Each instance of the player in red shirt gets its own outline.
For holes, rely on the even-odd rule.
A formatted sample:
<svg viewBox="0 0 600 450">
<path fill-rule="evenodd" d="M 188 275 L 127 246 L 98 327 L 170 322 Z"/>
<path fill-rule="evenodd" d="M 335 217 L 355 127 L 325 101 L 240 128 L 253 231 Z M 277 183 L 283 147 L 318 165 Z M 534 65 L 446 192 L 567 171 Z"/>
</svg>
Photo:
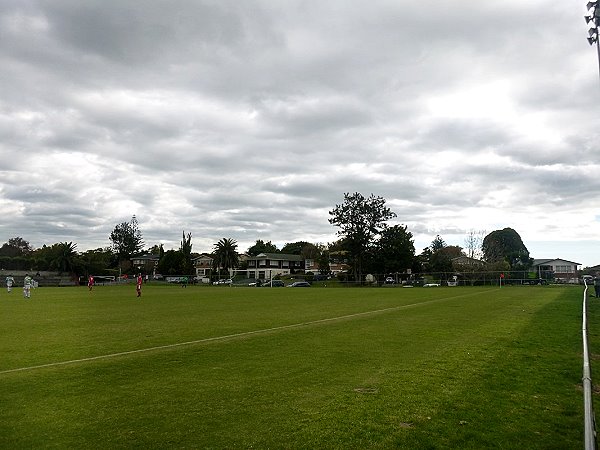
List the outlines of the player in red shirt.
<svg viewBox="0 0 600 450">
<path fill-rule="evenodd" d="M 136 285 L 137 297 L 141 297 L 141 289 L 143 281 L 141 274 L 138 274 Z"/>
<path fill-rule="evenodd" d="M 90 275 L 88 279 L 88 287 L 90 291 L 91 291 L 94 284 L 94 280 L 93 276 Z"/>
</svg>

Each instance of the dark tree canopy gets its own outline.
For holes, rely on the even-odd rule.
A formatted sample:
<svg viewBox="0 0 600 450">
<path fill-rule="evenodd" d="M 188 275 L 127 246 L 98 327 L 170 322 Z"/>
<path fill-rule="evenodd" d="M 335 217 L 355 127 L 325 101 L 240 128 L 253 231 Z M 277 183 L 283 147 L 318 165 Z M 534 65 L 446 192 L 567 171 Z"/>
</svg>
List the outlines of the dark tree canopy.
<svg viewBox="0 0 600 450">
<path fill-rule="evenodd" d="M 386 221 L 397 216 L 385 204 L 385 198 L 377 197 L 372 194 L 367 198 L 357 192 L 353 194 L 345 193 L 343 203 L 335 206 L 333 210 L 329 211 L 330 217 L 329 222 L 341 229 L 336 233 L 341 237 L 345 247 L 353 261 L 355 277 L 362 279 L 362 266 L 367 252 L 376 243 L 376 239 L 386 227 Z"/>
<path fill-rule="evenodd" d="M 118 255 L 119 260 L 124 260 L 129 258 L 138 252 L 143 248 L 143 240 L 138 224 L 135 214 L 129 222 L 123 222 L 120 224 L 116 225 L 109 238 L 111 242 L 113 251 Z"/>
<path fill-rule="evenodd" d="M 50 267 L 59 271 L 60 272 L 64 272 L 71 273 L 75 271 L 75 259 L 77 255 L 76 249 L 77 245 L 72 242 L 63 242 L 52 245 L 52 254 L 53 258 L 50 263 Z"/>
<path fill-rule="evenodd" d="M 505 228 L 501 230 L 496 230 L 487 235 L 484 239 L 482 245 L 482 249 L 485 261 L 491 264 L 505 261 L 509 264 L 511 268 L 519 270 L 530 267 L 531 261 L 528 250 L 524 244 L 519 234 L 513 228 Z"/>
<path fill-rule="evenodd" d="M 0 249 L 0 256 L 16 257 L 21 256 L 26 256 L 30 254 L 33 250 L 29 242 L 20 237 L 9 238 L 8 243 L 4 243 Z"/>
<path fill-rule="evenodd" d="M 301 255 L 303 248 L 307 245 L 312 245 L 307 242 L 303 241 L 297 241 L 299 242 L 287 243 L 282 247 L 281 252 L 282 253 L 286 254 Z"/>
<path fill-rule="evenodd" d="M 263 240 L 257 240 L 255 244 L 248 249 L 247 253 L 251 256 L 256 256 L 262 253 L 278 253 L 279 251 L 276 246 L 269 241 L 265 243 Z"/>
<path fill-rule="evenodd" d="M 82 269 L 82 273 L 88 275 L 102 275 L 111 265 L 114 256 L 110 249 L 105 249 L 99 248 L 92 250 L 88 250 L 80 254 L 79 257 L 80 265 Z"/>
<path fill-rule="evenodd" d="M 167 250 L 164 254 L 160 260 L 159 259 L 158 268 L 159 272 L 166 275 L 178 275 L 182 274 L 183 262 L 184 261 L 182 252 L 178 250 Z"/>
<path fill-rule="evenodd" d="M 403 272 L 407 269 L 412 268 L 415 252 L 413 237 L 412 233 L 408 231 L 406 226 L 400 225 L 396 225 L 385 229 L 381 232 L 381 236 L 376 247 L 376 252 L 377 270 L 383 273 L 388 273 Z"/>
<path fill-rule="evenodd" d="M 436 252 L 446 247 L 446 243 L 440 235 L 436 235 L 436 236 L 430 245 L 430 247 L 431 251 L 435 253 Z"/>
<path fill-rule="evenodd" d="M 286 254 L 301 255 L 305 259 L 317 259 L 321 256 L 321 251 L 317 245 L 304 241 L 297 241 L 299 242 L 286 243 L 281 250 L 281 253 Z"/>
<path fill-rule="evenodd" d="M 182 254 L 183 258 L 182 265 L 182 273 L 187 275 L 192 274 L 194 269 L 192 262 L 192 242 L 191 244 L 192 236 L 190 232 L 186 237 L 185 230 L 182 233 L 182 240 L 180 246 L 180 250 Z"/>
<path fill-rule="evenodd" d="M 213 260 L 213 264 L 214 268 L 217 272 L 221 269 L 227 272 L 231 269 L 237 267 L 239 263 L 239 259 L 237 251 L 237 241 L 231 239 L 223 238 L 214 245 Z"/>
</svg>

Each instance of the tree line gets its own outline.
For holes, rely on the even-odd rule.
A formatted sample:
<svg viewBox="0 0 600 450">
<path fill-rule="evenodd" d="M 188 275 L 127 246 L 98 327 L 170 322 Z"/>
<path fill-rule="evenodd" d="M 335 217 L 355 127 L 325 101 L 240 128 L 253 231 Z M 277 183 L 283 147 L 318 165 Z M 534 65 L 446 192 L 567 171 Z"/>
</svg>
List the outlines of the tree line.
<svg viewBox="0 0 600 450">
<path fill-rule="evenodd" d="M 250 257 L 264 253 L 295 254 L 315 261 L 321 273 L 329 273 L 330 263 L 345 264 L 348 269 L 346 277 L 360 281 L 368 273 L 386 274 L 399 273 L 451 273 L 456 269 L 455 258 L 464 257 L 471 270 L 528 271 L 533 261 L 517 232 L 509 227 L 486 234 L 482 231 L 470 231 L 465 240 L 465 247 L 448 245 L 439 234 L 420 254 L 416 254 L 413 235 L 404 224 L 388 225 L 389 220 L 398 217 L 386 204 L 385 198 L 372 194 L 368 197 L 356 192 L 345 193 L 342 202 L 329 211 L 329 223 L 338 228 L 336 241 L 328 244 L 317 244 L 301 241 L 286 244 L 280 249 L 270 241 L 257 240 L 246 252 Z M 0 267 L 9 270 L 50 270 L 77 275 L 134 273 L 137 269 L 131 265 L 131 257 L 142 254 L 158 256 L 158 273 L 189 275 L 194 274 L 193 259 L 200 255 L 192 251 L 192 234 L 183 231 L 179 249 L 164 250 L 162 244 L 146 248 L 136 215 L 130 221 L 117 224 L 108 238 L 110 243 L 107 247 L 79 252 L 74 242 L 62 242 L 35 249 L 22 237 L 11 238 L 0 247 Z M 212 254 L 215 273 L 244 268 L 239 256 L 237 242 L 233 239 L 223 238 L 213 245 Z"/>
</svg>

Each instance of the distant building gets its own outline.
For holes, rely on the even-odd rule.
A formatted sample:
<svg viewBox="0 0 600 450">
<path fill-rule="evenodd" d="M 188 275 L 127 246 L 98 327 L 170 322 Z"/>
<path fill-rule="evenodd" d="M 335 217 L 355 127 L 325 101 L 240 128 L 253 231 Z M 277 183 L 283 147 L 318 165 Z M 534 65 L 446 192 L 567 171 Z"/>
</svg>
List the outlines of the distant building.
<svg viewBox="0 0 600 450">
<path fill-rule="evenodd" d="M 537 273 L 539 278 L 547 278 L 550 273 L 555 280 L 569 283 L 578 282 L 578 277 L 577 272 L 579 269 L 580 263 L 559 259 L 534 259 L 532 267 L 532 271 Z"/>
<path fill-rule="evenodd" d="M 284 275 L 293 274 L 304 270 L 304 259 L 299 255 L 272 253 L 262 253 L 253 257 L 248 257 L 247 262 L 247 278 L 260 279 L 269 279 L 279 275 Z"/>
<path fill-rule="evenodd" d="M 132 266 L 136 271 L 146 274 L 154 274 L 158 265 L 159 261 L 159 256 L 152 254 L 142 254 L 130 258 Z"/>
<path fill-rule="evenodd" d="M 202 253 L 202 254 L 192 260 L 195 270 L 197 278 L 210 278 L 213 268 L 213 263 L 214 259 L 212 255 L 206 253 Z"/>
<path fill-rule="evenodd" d="M 336 261 L 330 260 L 329 263 L 329 273 L 336 275 L 339 273 L 348 271 L 350 267 L 348 264 L 342 263 Z M 317 260 L 313 259 L 305 259 L 305 272 L 311 272 L 315 274 L 320 273 L 321 270 Z"/>
<path fill-rule="evenodd" d="M 485 264 L 483 261 L 473 258 L 468 257 L 464 255 L 458 257 L 452 258 L 451 262 L 454 270 L 459 271 L 470 271 L 482 268 Z"/>
</svg>

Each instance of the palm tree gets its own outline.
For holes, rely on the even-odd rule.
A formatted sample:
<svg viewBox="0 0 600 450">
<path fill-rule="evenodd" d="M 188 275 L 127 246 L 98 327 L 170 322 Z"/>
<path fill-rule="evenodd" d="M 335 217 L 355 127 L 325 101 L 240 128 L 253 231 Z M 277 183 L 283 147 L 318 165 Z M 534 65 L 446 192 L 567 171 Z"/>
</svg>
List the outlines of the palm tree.
<svg viewBox="0 0 600 450">
<path fill-rule="evenodd" d="M 61 272 L 65 272 L 72 273 L 75 267 L 75 257 L 77 256 L 76 249 L 77 245 L 72 242 L 61 242 L 63 243 L 54 244 L 54 250 L 53 254 L 54 258 L 50 265 L 56 268 Z"/>
<path fill-rule="evenodd" d="M 223 238 L 214 245 L 213 262 L 214 269 L 218 272 L 221 268 L 229 274 L 229 269 L 237 267 L 239 262 L 239 257 L 237 251 L 237 242 L 232 239 Z"/>
</svg>

